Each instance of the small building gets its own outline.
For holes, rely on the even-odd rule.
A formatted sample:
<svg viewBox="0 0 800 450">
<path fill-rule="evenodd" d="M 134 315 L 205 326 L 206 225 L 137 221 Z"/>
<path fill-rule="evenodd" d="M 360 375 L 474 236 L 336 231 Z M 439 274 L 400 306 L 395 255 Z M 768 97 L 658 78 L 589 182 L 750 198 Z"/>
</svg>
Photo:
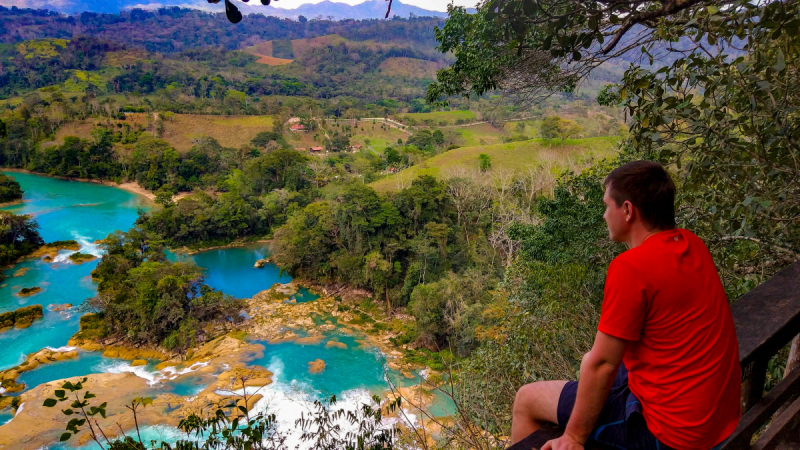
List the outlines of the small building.
<svg viewBox="0 0 800 450">
<path fill-rule="evenodd" d="M 352 152 L 357 152 L 361 150 L 362 146 L 363 145 L 352 145 L 350 148 Z"/>
<path fill-rule="evenodd" d="M 320 153 L 324 150 L 323 147 L 310 147 L 309 150 L 312 153 Z"/>
<path fill-rule="evenodd" d="M 306 132 L 308 131 L 304 125 L 302 124 L 294 124 L 290 126 L 290 130 L 293 132 Z"/>
</svg>

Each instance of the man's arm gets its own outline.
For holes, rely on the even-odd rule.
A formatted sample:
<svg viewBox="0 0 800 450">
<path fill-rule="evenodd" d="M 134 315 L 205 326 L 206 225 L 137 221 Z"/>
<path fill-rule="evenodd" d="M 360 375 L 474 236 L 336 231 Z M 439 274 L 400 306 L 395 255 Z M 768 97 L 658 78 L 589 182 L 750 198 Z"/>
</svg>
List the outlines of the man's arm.
<svg viewBox="0 0 800 450">
<path fill-rule="evenodd" d="M 548 442 L 541 450 L 556 450 L 579 449 L 583 447 L 595 425 L 613 384 L 624 353 L 627 341 L 612 336 L 598 331 L 592 350 L 583 357 L 576 401 L 564 434 L 561 438 Z"/>
</svg>

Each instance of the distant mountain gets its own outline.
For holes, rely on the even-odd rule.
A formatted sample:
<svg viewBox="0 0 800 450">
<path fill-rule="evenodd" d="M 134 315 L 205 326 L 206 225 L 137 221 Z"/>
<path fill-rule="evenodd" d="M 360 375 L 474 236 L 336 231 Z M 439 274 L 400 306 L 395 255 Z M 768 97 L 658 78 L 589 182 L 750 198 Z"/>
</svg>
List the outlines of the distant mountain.
<svg viewBox="0 0 800 450">
<path fill-rule="evenodd" d="M 138 8 L 154 10 L 163 7 L 177 6 L 214 12 L 224 12 L 224 5 L 220 4 L 210 4 L 203 0 L 0 0 L 0 5 L 8 7 L 15 6 L 21 8 L 46 9 L 69 14 L 84 12 L 117 13 L 123 10 Z M 389 3 L 383 0 L 369 0 L 354 6 L 327 0 L 317 4 L 304 4 L 295 9 L 285 9 L 272 6 L 264 6 L 257 0 L 250 3 L 235 2 L 244 14 L 252 13 L 278 17 L 295 19 L 302 15 L 309 19 L 321 16 L 325 18 L 332 16 L 334 20 L 349 19 L 371 19 L 384 17 Z M 391 16 L 408 17 L 410 13 L 417 16 L 446 17 L 446 13 L 428 10 L 414 6 L 404 4 L 397 0 L 393 0 Z"/>
</svg>

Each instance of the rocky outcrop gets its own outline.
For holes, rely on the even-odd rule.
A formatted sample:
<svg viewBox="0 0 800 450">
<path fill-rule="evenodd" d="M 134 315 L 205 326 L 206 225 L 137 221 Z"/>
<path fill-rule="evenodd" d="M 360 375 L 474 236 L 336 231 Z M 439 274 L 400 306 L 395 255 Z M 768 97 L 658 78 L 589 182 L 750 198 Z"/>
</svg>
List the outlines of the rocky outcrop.
<svg viewBox="0 0 800 450">
<path fill-rule="evenodd" d="M 76 264 L 80 264 L 97 259 L 97 256 L 90 254 L 85 254 L 80 252 L 76 252 L 69 256 L 69 260 Z"/>
<path fill-rule="evenodd" d="M 222 373 L 218 377 L 217 385 L 219 389 L 230 390 L 239 390 L 245 387 L 259 387 L 268 385 L 272 383 L 272 378 L 273 374 L 269 371 L 259 366 L 251 366 L 247 367 L 238 367 Z"/>
<path fill-rule="evenodd" d="M 99 314 L 89 313 L 81 316 L 80 321 L 79 331 L 69 339 L 68 345 L 82 348 L 88 350 L 101 350 L 105 347 L 98 341 L 107 335 L 107 330 Z"/>
<path fill-rule="evenodd" d="M 326 343 L 326 347 L 329 348 L 334 347 L 342 349 L 346 349 L 348 348 L 346 344 L 338 341 L 331 340 Z"/>
<path fill-rule="evenodd" d="M 64 304 L 52 304 L 48 306 L 48 310 L 55 312 L 59 312 L 68 310 L 74 306 L 70 303 L 66 303 Z"/>
<path fill-rule="evenodd" d="M 20 374 L 35 369 L 41 365 L 63 360 L 76 358 L 79 353 L 75 350 L 62 351 L 47 349 L 43 349 L 33 353 L 29 354 L 24 362 L 19 365 L 1 372 L 0 373 L 0 383 L 7 393 L 19 392 L 25 389 L 25 384 L 15 382 Z"/>
<path fill-rule="evenodd" d="M 43 406 L 44 399 L 55 397 L 54 391 L 62 388 L 63 380 L 43 384 L 19 395 L 21 408 L 10 423 L 0 426 L 0 448 L 16 449 L 29 448 L 38 448 L 57 442 L 69 418 L 62 413 L 63 407 L 48 408 Z M 117 422 L 126 430 L 134 427 L 132 414 L 124 407 L 133 399 L 149 388 L 145 380 L 131 373 L 121 373 L 117 374 L 105 373 L 87 376 L 87 380 L 84 384 L 85 388 L 97 396 L 96 402 L 91 401 L 93 406 L 108 401 L 106 418 L 95 416 L 101 426 L 112 438 L 118 431 Z M 139 424 L 160 423 L 178 423 L 166 420 L 161 414 L 167 410 L 156 404 L 140 410 L 138 417 Z M 70 441 L 73 445 L 88 443 L 88 432 L 82 431 Z"/>
<path fill-rule="evenodd" d="M 156 348 L 134 347 L 119 345 L 105 347 L 103 354 L 104 357 L 125 359 L 134 361 L 139 360 L 153 359 L 164 360 L 168 359 L 170 356 L 159 349 Z"/>
<path fill-rule="evenodd" d="M 325 362 L 321 359 L 317 359 L 308 363 L 309 367 L 309 373 L 320 373 L 324 371 L 326 367 L 326 366 Z"/>
<path fill-rule="evenodd" d="M 74 240 L 68 240 L 66 241 L 58 241 L 45 244 L 26 256 L 25 258 L 42 258 L 47 262 L 51 262 L 57 255 L 60 250 L 67 250 L 78 251 L 80 247 L 79 243 Z"/>
<path fill-rule="evenodd" d="M 266 266 L 267 264 L 271 263 L 271 259 L 269 258 L 264 258 L 256 261 L 254 265 L 254 268 L 262 268 Z"/>
<path fill-rule="evenodd" d="M 30 305 L 10 312 L 0 313 L 0 331 L 5 331 L 11 328 L 12 326 L 18 328 L 27 328 L 32 324 L 34 320 L 43 317 L 43 309 L 41 305 Z"/>
<path fill-rule="evenodd" d="M 42 287 L 35 286 L 35 287 L 27 288 L 23 288 L 16 294 L 21 297 L 26 297 L 34 295 L 42 291 Z"/>
</svg>

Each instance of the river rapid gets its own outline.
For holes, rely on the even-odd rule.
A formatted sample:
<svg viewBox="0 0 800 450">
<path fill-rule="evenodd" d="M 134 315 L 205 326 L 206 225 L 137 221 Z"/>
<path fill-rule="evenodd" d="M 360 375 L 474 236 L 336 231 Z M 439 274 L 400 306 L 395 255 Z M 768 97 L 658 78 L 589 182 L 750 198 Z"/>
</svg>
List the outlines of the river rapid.
<svg viewBox="0 0 800 450">
<path fill-rule="evenodd" d="M 341 406 L 355 407 L 375 394 L 382 394 L 387 388 L 385 357 L 378 349 L 357 344 L 352 336 L 333 333 L 334 338 L 346 344 L 346 348 L 288 342 L 276 344 L 259 342 L 266 349 L 247 363 L 265 367 L 274 374 L 257 408 L 279 414 L 279 426 L 292 429 L 297 418 L 312 407 L 314 401 L 337 395 Z M 0 312 L 10 311 L 26 305 L 42 304 L 45 316 L 26 329 L 13 329 L 0 333 L 0 371 L 23 362 L 27 355 L 47 347 L 55 349 L 65 347 L 70 337 L 77 331 L 80 313 L 75 309 L 96 293 L 96 285 L 89 276 L 99 260 L 74 265 L 68 258 L 72 251 L 63 251 L 50 263 L 38 258 L 27 259 L 4 271 L 5 279 L 0 287 Z M 46 242 L 74 239 L 80 243 L 80 252 L 102 256 L 102 249 L 94 242 L 117 230 L 128 230 L 134 223 L 139 209 L 146 210 L 153 205 L 143 197 L 117 188 L 91 183 L 62 180 L 33 174 L 8 173 L 19 182 L 24 192 L 23 203 L 2 208 L 17 214 L 33 214 L 40 226 L 40 233 Z M 206 270 L 206 282 L 211 286 L 233 296 L 247 298 L 278 283 L 288 283 L 292 278 L 280 274 L 278 268 L 271 264 L 261 270 L 253 268 L 255 261 L 268 255 L 266 244 L 261 243 L 238 247 L 211 250 L 193 255 L 168 255 L 172 259 L 190 258 Z M 78 358 L 46 364 L 19 376 L 18 381 L 26 383 L 26 391 L 46 382 L 95 373 L 131 372 L 147 380 L 161 392 L 168 392 L 183 396 L 195 395 L 210 383 L 205 376 L 183 376 L 176 382 L 159 382 L 165 374 L 155 369 L 156 361 L 134 368 L 127 360 L 103 357 L 101 353 L 79 350 Z M 146 437 L 173 440 L 179 436 L 176 429 L 165 426 L 151 426 L 142 431 Z M 318 358 L 324 360 L 329 368 L 322 374 L 309 374 L 307 362 Z M 0 411 L 0 424 L 14 425 L 13 412 L 8 408 Z M 41 287 L 42 291 L 29 297 L 20 297 L 17 293 L 22 287 Z M 296 301 L 313 301 L 316 296 L 302 289 Z M 52 311 L 54 305 L 73 304 L 64 311 Z M 72 448 L 54 444 L 46 448 Z"/>
</svg>

